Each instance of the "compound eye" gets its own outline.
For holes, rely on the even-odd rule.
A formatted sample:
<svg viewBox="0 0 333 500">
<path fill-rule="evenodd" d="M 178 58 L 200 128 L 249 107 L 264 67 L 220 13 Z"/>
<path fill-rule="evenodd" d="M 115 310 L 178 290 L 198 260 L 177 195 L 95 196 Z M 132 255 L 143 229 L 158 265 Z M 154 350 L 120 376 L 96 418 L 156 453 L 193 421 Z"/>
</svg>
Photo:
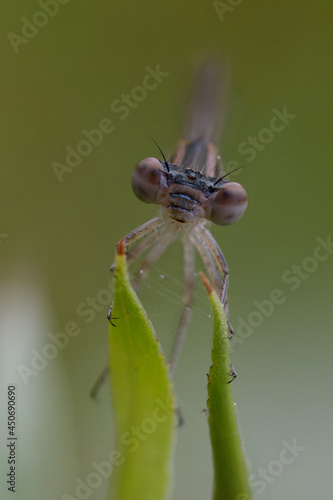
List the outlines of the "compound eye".
<svg viewBox="0 0 333 500">
<path fill-rule="evenodd" d="M 239 184 L 235 182 L 228 182 L 218 191 L 213 202 L 210 219 L 216 224 L 221 225 L 228 225 L 233 223 L 240 219 L 244 213 L 247 207 L 248 201 L 246 190 Z"/>
<path fill-rule="evenodd" d="M 154 203 L 158 193 L 161 181 L 162 171 L 162 166 L 159 160 L 152 157 L 148 157 L 139 162 L 135 167 L 133 172 L 131 181 L 134 194 L 142 201 L 146 203 Z"/>
</svg>

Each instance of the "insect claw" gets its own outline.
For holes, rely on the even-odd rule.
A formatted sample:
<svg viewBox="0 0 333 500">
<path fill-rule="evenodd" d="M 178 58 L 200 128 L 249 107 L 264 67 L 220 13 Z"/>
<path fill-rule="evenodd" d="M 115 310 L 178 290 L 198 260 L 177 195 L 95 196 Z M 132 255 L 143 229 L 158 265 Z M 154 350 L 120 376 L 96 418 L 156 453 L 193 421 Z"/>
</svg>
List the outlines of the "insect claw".
<svg viewBox="0 0 333 500">
<path fill-rule="evenodd" d="M 230 363 L 231 372 L 227 375 L 230 375 L 231 376 L 231 380 L 228 382 L 227 382 L 228 384 L 232 382 L 233 382 L 233 381 L 237 376 L 237 374 L 232 364 Z"/>
<path fill-rule="evenodd" d="M 228 319 L 227 322 L 227 323 L 230 335 L 228 337 L 229 340 L 233 339 L 232 338 L 235 334 L 235 333 L 231 324 Z"/>
<path fill-rule="evenodd" d="M 112 326 L 116 327 L 117 326 L 113 323 L 112 319 L 113 320 L 119 319 L 119 317 L 112 317 L 112 313 L 113 303 L 112 303 L 109 308 L 108 311 L 107 315 L 107 319 L 108 319 Z"/>
</svg>

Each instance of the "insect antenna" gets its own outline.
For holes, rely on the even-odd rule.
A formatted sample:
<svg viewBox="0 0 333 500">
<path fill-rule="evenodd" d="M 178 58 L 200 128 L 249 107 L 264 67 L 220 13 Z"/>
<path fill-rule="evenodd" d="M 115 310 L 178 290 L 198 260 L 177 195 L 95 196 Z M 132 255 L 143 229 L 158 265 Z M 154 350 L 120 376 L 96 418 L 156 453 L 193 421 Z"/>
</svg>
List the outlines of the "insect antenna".
<svg viewBox="0 0 333 500">
<path fill-rule="evenodd" d="M 231 174 L 234 173 L 234 172 L 244 168 L 250 165 L 244 165 L 242 166 L 241 166 L 227 173 L 221 177 L 217 179 L 215 183 L 212 185 L 214 186 L 220 182 L 226 177 Z"/>
<path fill-rule="evenodd" d="M 166 167 L 169 173 L 169 170 L 170 172 L 169 165 L 162 150 L 158 144 L 152 136 L 151 138 L 159 150 L 162 156 Z"/>
</svg>

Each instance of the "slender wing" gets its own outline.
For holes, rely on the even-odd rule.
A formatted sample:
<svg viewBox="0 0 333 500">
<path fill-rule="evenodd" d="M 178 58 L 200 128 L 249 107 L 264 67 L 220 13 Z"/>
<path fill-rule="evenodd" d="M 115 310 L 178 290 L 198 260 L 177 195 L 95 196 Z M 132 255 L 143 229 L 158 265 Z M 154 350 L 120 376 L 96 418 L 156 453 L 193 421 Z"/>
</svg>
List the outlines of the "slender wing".
<svg viewBox="0 0 333 500">
<path fill-rule="evenodd" d="M 211 59 L 202 63 L 198 68 L 194 83 L 191 99 L 189 105 L 188 113 L 184 128 L 184 138 L 180 143 L 176 153 L 172 159 L 173 163 L 183 167 L 189 167 L 195 170 L 201 171 L 204 175 L 212 177 L 221 175 L 222 169 L 217 160 L 217 151 L 214 143 L 218 140 L 222 125 L 224 124 L 225 116 L 221 114 L 221 108 L 222 101 L 226 102 L 226 98 L 228 83 L 228 74 L 226 67 L 222 67 L 220 63 L 216 60 Z"/>
</svg>

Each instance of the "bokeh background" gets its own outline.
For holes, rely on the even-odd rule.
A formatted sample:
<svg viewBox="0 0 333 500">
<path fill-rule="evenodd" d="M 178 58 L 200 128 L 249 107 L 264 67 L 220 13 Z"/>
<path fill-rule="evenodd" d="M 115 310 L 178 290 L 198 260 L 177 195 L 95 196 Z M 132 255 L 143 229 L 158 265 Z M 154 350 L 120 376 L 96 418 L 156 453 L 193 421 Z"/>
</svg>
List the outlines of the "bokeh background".
<svg viewBox="0 0 333 500">
<path fill-rule="evenodd" d="M 94 469 L 93 463 L 105 461 L 113 446 L 112 414 L 107 383 L 101 390 L 98 403 L 91 401 L 88 393 L 107 360 L 107 308 L 112 281 L 109 269 L 118 239 L 156 214 L 157 208 L 139 203 L 130 190 L 131 169 L 143 157 L 157 155 L 151 136 L 171 155 L 181 132 L 181 120 L 195 62 L 202 54 L 213 52 L 228 61 L 232 77 L 228 106 L 229 120 L 219 146 L 226 164 L 231 160 L 250 165 L 233 178 L 245 185 L 249 196 L 248 212 L 236 226 L 212 229 L 227 258 L 232 277 L 229 294 L 231 322 L 244 337 L 234 344 L 232 361 L 240 377 L 233 385 L 240 427 L 253 480 L 261 483 L 254 485 L 254 499 L 326 499 L 331 497 L 333 460 L 331 347 L 333 258 L 332 247 L 314 254 L 319 238 L 329 242 L 332 234 L 332 155 L 333 75 L 331 57 L 333 7 L 326 1 L 228 1 L 219 3 L 194 1 L 144 2 L 49 2 L 46 17 L 37 13 L 43 10 L 36 0 L 20 0 L 1 7 L 1 180 L 0 263 L 1 483 L 1 498 L 13 498 L 6 485 L 6 387 L 13 383 L 17 385 L 18 464 L 17 499 L 52 500 L 75 497 L 76 477 L 84 481 Z M 204 408 L 206 400 L 206 373 L 209 369 L 212 321 L 204 291 L 197 278 L 196 300 L 188 336 L 175 378 L 175 390 L 187 424 L 178 431 L 172 498 L 197 500 L 211 497 L 212 479 L 211 454 Z M 179 309 L 182 267 L 180 250 L 177 245 L 156 265 L 143 290 L 143 300 L 161 338 L 172 338 Z M 84 137 L 81 131 L 95 129 L 105 117 L 113 121 L 114 129 L 70 172 L 63 172 L 61 183 L 52 166 L 54 162 L 65 163 L 66 146 L 75 148 Z M 110 105 L 142 83 L 148 67 L 159 68 L 168 75 L 123 118 Z M 51 342 L 50 335 L 62 332 L 73 321 L 79 331 L 61 351 L 22 380 L 22 365 L 31 369 L 33 357 Z M 295 117 L 271 138 L 266 130 L 276 110 L 285 109 Z M 269 308 L 266 317 L 254 314 L 275 289 L 281 290 L 283 303 Z M 244 149 L 250 136 L 262 137 L 251 162 Z M 107 480 L 86 495 L 93 500 L 106 499 Z M 289 464 L 281 464 L 281 451 L 294 443 L 303 448 L 288 454 Z M 252 327 L 239 329 L 240 323 L 258 323 Z M 27 20 L 43 26 L 36 28 L 27 25 Z"/>
</svg>

